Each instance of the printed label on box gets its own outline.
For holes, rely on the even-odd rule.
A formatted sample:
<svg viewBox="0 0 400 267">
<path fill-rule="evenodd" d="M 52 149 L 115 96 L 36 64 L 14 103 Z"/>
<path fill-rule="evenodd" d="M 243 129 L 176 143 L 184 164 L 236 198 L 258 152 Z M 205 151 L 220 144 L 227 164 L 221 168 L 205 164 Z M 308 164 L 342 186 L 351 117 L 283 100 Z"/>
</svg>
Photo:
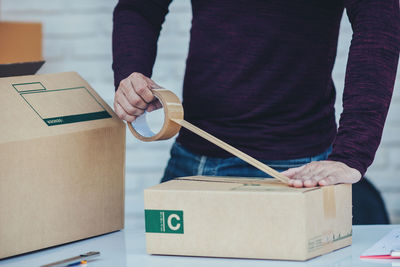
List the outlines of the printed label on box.
<svg viewBox="0 0 400 267">
<path fill-rule="evenodd" d="M 184 232 L 184 222 L 183 211 L 173 210 L 145 210 L 145 228 L 147 233 L 162 233 L 183 234 Z"/>
<path fill-rule="evenodd" d="M 108 118 L 112 117 L 90 92 L 86 87 L 79 87 L 48 90 L 41 82 L 33 82 L 29 83 L 12 84 L 14 88 L 25 101 L 42 120 L 49 126 L 59 125 Z"/>
</svg>

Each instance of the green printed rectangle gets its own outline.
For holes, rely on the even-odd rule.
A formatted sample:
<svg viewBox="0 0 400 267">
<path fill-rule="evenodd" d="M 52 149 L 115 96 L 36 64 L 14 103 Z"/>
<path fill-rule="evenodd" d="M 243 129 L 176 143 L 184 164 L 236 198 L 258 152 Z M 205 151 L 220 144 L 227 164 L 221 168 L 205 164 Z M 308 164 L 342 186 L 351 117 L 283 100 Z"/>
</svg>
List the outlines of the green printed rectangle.
<svg viewBox="0 0 400 267">
<path fill-rule="evenodd" d="M 65 116 L 50 118 L 43 118 L 43 119 L 48 126 L 52 126 L 56 125 L 67 124 L 71 123 L 87 121 L 107 118 L 111 118 L 111 115 L 106 111 L 99 111 L 101 112 L 97 112 L 82 114 L 73 115 Z"/>
<path fill-rule="evenodd" d="M 12 85 L 15 89 L 17 92 L 21 93 L 30 92 L 45 91 L 46 89 L 41 82 L 30 82 L 32 83 L 28 83 L 12 84 Z"/>
<path fill-rule="evenodd" d="M 183 234 L 184 232 L 184 216 L 183 211 L 175 210 L 145 210 L 145 229 L 147 233 L 162 233 Z"/>
</svg>

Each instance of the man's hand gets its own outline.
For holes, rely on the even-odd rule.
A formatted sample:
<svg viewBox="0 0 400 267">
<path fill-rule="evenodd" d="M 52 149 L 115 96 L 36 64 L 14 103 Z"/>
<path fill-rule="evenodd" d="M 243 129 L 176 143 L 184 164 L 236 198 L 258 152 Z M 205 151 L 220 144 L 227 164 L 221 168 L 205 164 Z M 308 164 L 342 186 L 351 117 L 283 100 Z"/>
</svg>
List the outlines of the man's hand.
<svg viewBox="0 0 400 267">
<path fill-rule="evenodd" d="M 332 185 L 340 183 L 354 183 L 358 182 L 361 178 L 361 173 L 357 170 L 348 166 L 341 162 L 325 160 L 326 161 L 315 161 L 299 167 L 286 170 L 282 174 L 290 178 L 289 183 L 290 186 L 299 187 L 314 187 L 318 185 L 323 186 Z"/>
<path fill-rule="evenodd" d="M 116 113 L 120 118 L 129 122 L 133 122 L 135 119 L 146 111 L 150 112 L 159 108 L 161 108 L 161 104 L 154 96 L 150 89 L 153 88 L 161 88 L 156 83 L 149 78 L 139 73 L 135 72 L 120 82 L 119 86 L 116 92 L 114 100 L 114 109 Z"/>
</svg>

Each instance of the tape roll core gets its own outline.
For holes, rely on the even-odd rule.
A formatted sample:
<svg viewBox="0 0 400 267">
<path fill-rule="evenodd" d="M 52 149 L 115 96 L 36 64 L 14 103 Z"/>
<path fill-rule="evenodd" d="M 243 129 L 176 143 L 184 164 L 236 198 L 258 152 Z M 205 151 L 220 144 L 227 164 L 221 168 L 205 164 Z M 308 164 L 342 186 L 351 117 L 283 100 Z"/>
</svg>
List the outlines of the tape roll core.
<svg viewBox="0 0 400 267">
<path fill-rule="evenodd" d="M 169 139 L 174 136 L 180 131 L 181 125 L 180 125 L 173 121 L 173 119 L 179 120 L 183 120 L 184 116 L 184 112 L 183 107 L 178 97 L 172 92 L 162 88 L 157 89 L 153 89 L 151 90 L 155 97 L 159 100 L 163 107 L 164 111 L 164 122 L 162 127 L 160 131 L 152 136 L 144 136 L 138 132 L 132 124 L 128 122 L 128 127 L 133 135 L 140 140 L 148 142 L 150 141 L 163 140 Z"/>
</svg>

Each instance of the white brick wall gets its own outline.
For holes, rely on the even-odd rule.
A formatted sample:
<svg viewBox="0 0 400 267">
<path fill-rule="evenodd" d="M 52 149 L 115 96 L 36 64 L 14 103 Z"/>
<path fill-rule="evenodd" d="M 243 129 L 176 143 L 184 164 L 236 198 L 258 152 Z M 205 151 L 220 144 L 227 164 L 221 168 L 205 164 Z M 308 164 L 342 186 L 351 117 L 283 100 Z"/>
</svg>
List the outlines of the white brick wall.
<svg viewBox="0 0 400 267">
<path fill-rule="evenodd" d="M 73 70 L 81 74 L 100 94 L 111 106 L 114 92 L 111 65 L 111 46 L 112 12 L 117 0 L 39 0 L 35 1 L 27 0 L 2 0 L 0 17 L 4 20 L 25 21 L 41 21 L 44 26 L 44 57 L 47 62 L 40 72 L 49 73 Z M 170 12 L 166 19 L 159 42 L 159 51 L 154 70 L 153 79 L 165 87 L 181 95 L 181 91 L 190 30 L 191 12 L 190 1 L 174 0 L 170 7 Z M 142 189 L 151 185 L 158 183 L 169 156 L 169 150 L 172 140 L 153 143 L 142 143 L 137 141 L 128 132 L 127 139 L 126 200 L 126 210 L 127 228 L 134 216 L 142 216 Z M 397 77 L 397 83 L 382 141 L 374 163 L 370 168 L 367 174 L 374 182 L 382 193 L 389 209 L 391 218 L 393 223 L 400 223 L 400 186 L 398 174 L 400 167 L 400 118 L 395 115 L 400 113 L 400 83 Z M 345 68 L 351 35 L 351 28 L 345 15 L 342 22 L 338 53 L 334 71 L 334 78 L 338 93 L 337 106 L 337 114 L 341 113 L 341 94 L 343 89 Z"/>
</svg>

